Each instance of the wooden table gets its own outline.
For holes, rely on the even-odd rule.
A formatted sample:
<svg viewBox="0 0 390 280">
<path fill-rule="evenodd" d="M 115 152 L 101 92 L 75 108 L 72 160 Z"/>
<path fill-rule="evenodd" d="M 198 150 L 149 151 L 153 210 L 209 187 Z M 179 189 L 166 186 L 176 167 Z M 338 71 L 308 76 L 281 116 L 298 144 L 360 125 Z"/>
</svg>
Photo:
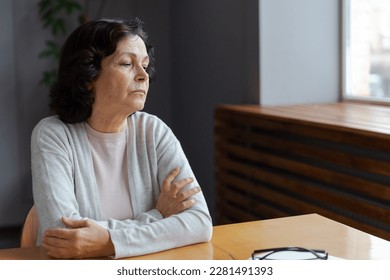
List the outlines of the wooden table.
<svg viewBox="0 0 390 280">
<path fill-rule="evenodd" d="M 166 259 L 170 260 L 179 259 L 185 260 L 192 259 L 211 260 L 248 259 L 254 249 L 261 249 L 286 246 L 299 246 L 314 249 L 326 249 L 331 256 L 348 259 L 390 259 L 390 242 L 339 223 L 316 214 L 305 215 L 243 223 L 215 226 L 212 240 L 207 243 L 196 244 L 152 254 L 136 257 L 129 259 L 160 259 Z M 17 248 L 0 250 L 0 259 L 49 259 L 41 247 L 34 248 Z"/>
</svg>

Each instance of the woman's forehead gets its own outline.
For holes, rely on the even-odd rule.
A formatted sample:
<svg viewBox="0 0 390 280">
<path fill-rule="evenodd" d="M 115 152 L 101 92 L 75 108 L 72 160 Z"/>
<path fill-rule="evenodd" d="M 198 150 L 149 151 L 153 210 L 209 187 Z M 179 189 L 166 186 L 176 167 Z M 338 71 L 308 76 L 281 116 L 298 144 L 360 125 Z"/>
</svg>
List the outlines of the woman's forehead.
<svg viewBox="0 0 390 280">
<path fill-rule="evenodd" d="M 146 46 L 143 40 L 138 36 L 127 36 L 120 40 L 117 44 L 115 52 L 105 58 L 104 59 L 105 63 L 115 62 L 118 59 L 122 58 L 131 57 L 141 61 L 149 62 L 149 57 L 147 51 Z"/>
<path fill-rule="evenodd" d="M 144 42 L 139 36 L 135 35 L 136 36 L 127 36 L 119 41 L 117 45 L 116 52 L 126 52 L 131 50 L 132 51 L 137 51 L 141 53 L 146 53 L 147 55 L 147 51 L 146 46 Z"/>
</svg>

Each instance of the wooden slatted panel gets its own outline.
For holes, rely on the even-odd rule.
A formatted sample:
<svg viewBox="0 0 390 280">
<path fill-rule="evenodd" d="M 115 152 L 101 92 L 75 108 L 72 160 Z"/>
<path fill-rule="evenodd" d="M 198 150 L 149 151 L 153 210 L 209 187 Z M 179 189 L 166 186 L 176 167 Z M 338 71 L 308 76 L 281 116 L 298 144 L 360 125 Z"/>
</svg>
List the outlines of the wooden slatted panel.
<svg viewBox="0 0 390 280">
<path fill-rule="evenodd" d="M 370 105 L 339 103 L 335 104 L 309 105 L 278 107 L 241 106 L 220 106 L 216 109 L 215 125 L 217 199 L 217 223 L 245 221 L 258 218 L 262 219 L 315 212 L 376 235 L 390 240 L 390 108 Z"/>
</svg>

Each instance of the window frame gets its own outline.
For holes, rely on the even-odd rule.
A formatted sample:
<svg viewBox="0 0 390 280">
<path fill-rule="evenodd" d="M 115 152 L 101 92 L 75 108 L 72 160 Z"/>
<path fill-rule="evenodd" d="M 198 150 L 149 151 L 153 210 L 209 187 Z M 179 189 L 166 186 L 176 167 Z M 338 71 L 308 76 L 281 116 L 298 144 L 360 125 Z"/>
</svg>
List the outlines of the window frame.
<svg viewBox="0 0 390 280">
<path fill-rule="evenodd" d="M 351 2 L 352 0 L 340 0 L 341 30 L 341 45 L 341 68 L 340 66 L 341 74 L 341 84 L 340 82 L 341 91 L 340 95 L 341 101 L 349 101 L 365 103 L 384 105 L 390 105 L 390 98 L 386 98 L 374 97 L 368 96 L 368 97 L 352 95 L 348 79 L 349 74 L 350 56 L 349 49 L 351 48 L 350 37 L 350 15 L 349 11 Z"/>
</svg>

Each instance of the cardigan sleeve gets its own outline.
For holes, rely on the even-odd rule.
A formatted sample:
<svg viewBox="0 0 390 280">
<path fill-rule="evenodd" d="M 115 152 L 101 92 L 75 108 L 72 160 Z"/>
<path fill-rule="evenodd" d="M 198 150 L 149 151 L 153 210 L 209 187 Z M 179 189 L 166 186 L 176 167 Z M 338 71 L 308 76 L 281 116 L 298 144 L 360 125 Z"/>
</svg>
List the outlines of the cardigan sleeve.
<svg viewBox="0 0 390 280">
<path fill-rule="evenodd" d="M 31 165 L 34 201 L 37 211 L 39 219 L 39 227 L 37 245 L 41 245 L 44 230 L 55 227 L 64 227 L 61 221 L 61 217 L 64 216 L 74 219 L 80 219 L 82 218 L 79 212 L 79 205 L 75 195 L 73 159 L 70 152 L 68 143 L 63 139 L 67 139 L 67 133 L 60 121 L 53 118 L 48 118 L 41 121 L 34 129 L 31 138 Z"/>
</svg>

